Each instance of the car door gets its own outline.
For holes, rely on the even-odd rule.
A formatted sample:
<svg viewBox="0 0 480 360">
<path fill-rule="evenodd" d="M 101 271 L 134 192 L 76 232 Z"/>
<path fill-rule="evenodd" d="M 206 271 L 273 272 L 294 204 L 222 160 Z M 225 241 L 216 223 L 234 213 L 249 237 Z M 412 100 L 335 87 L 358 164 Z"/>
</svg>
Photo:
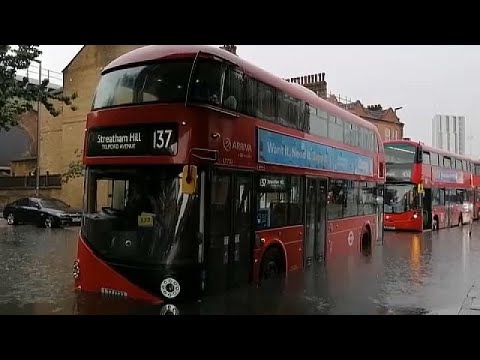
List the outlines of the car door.
<svg viewBox="0 0 480 360">
<path fill-rule="evenodd" d="M 15 206 L 12 212 L 14 213 L 16 221 L 19 222 L 23 222 L 21 223 L 27 222 L 28 219 L 27 216 L 28 198 L 23 198 L 16 201 Z"/>
<path fill-rule="evenodd" d="M 33 224 L 38 224 L 40 220 L 40 204 L 38 200 L 34 199 L 30 199 L 28 200 L 28 204 L 24 209 L 26 217 L 26 222 Z"/>
</svg>

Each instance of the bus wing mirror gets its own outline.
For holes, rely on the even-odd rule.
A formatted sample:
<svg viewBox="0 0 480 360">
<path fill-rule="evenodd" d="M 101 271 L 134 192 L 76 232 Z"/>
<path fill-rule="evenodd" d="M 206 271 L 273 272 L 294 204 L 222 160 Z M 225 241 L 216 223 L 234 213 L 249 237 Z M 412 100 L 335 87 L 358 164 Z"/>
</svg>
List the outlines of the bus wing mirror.
<svg viewBox="0 0 480 360">
<path fill-rule="evenodd" d="M 189 195 L 196 193 L 197 187 L 197 167 L 194 165 L 185 165 L 183 168 L 181 183 L 181 192 L 184 194 L 191 194 Z"/>
</svg>

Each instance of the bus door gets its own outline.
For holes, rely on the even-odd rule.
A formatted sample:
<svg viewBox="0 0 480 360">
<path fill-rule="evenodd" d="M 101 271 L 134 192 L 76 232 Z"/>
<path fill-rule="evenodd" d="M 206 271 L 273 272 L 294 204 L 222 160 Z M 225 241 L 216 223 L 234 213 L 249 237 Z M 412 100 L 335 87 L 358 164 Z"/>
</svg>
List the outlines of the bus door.
<svg viewBox="0 0 480 360">
<path fill-rule="evenodd" d="M 375 198 L 375 203 L 376 225 L 376 232 L 377 236 L 376 243 L 379 244 L 383 244 L 384 238 L 384 199 L 385 189 L 384 184 L 377 184 L 374 192 Z"/>
<path fill-rule="evenodd" d="M 456 194 L 455 190 L 447 189 L 445 189 L 445 214 L 446 218 L 445 221 L 446 227 L 452 227 L 454 222 L 453 217 L 453 209 L 455 202 L 454 200 L 456 196 Z"/>
<path fill-rule="evenodd" d="M 423 209 L 422 213 L 423 219 L 423 229 L 432 229 L 432 189 L 430 188 L 426 188 L 425 190 L 424 188 L 423 201 Z"/>
<path fill-rule="evenodd" d="M 317 261 L 325 260 L 325 248 L 326 244 L 325 240 L 326 236 L 326 201 L 327 179 L 319 178 L 306 178 L 306 199 L 305 226 L 304 249 L 305 258 L 304 259 L 305 265 L 309 265 L 314 258 Z"/>
<path fill-rule="evenodd" d="M 211 175 L 210 196 L 209 204 L 208 237 L 206 248 L 206 290 L 210 293 L 219 292 L 248 283 L 251 277 L 253 244 L 252 234 L 252 223 L 253 177 L 252 173 L 219 171 L 215 170 Z"/>
</svg>

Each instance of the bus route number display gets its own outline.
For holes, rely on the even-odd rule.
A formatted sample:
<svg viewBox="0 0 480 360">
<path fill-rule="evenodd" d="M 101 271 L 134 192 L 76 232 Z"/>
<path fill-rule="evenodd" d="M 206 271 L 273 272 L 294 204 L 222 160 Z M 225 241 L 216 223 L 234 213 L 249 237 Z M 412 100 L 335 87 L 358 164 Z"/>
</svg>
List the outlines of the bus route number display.
<svg viewBox="0 0 480 360">
<path fill-rule="evenodd" d="M 88 135 L 87 150 L 87 156 L 123 156 L 162 155 L 177 155 L 178 138 L 177 129 L 175 124 L 158 124 L 154 125 L 120 128 L 107 128 L 91 129 Z"/>
</svg>

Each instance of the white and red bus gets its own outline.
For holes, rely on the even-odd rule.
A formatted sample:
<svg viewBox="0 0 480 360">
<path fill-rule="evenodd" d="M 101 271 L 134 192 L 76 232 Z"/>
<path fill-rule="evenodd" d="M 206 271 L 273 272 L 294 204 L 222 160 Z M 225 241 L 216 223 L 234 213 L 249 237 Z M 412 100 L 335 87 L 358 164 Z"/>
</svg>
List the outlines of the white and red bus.
<svg viewBox="0 0 480 360">
<path fill-rule="evenodd" d="M 475 165 L 472 160 L 464 156 L 447 152 L 413 141 L 406 139 L 404 140 L 393 140 L 384 142 L 386 165 L 386 181 L 384 199 L 384 225 L 386 230 L 422 231 L 428 229 L 437 230 L 443 228 L 466 224 L 470 221 L 473 213 L 473 189 Z"/>
<path fill-rule="evenodd" d="M 271 74 L 224 50 L 206 46 L 147 46 L 122 55 L 103 70 L 87 123 L 84 154 L 86 168 L 84 213 L 78 245 L 78 258 L 74 266 L 75 285 L 80 290 L 127 296 L 148 301 L 163 301 L 201 293 L 218 291 L 299 269 L 316 260 L 327 260 L 331 257 L 370 253 L 383 236 L 381 193 L 384 183 L 384 162 L 383 145 L 377 130 L 372 124 L 320 98 L 310 90 Z"/>
</svg>

